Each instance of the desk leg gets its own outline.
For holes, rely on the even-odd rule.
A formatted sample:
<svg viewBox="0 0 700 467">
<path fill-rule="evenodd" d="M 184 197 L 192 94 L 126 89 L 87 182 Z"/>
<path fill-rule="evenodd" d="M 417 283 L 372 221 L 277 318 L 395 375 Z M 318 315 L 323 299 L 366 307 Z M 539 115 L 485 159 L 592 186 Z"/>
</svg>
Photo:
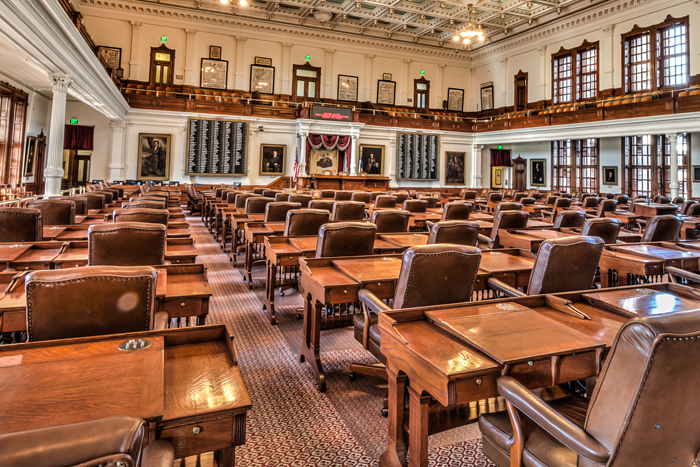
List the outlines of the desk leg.
<svg viewBox="0 0 700 467">
<path fill-rule="evenodd" d="M 266 293 L 263 309 L 268 308 L 270 315 L 270 321 L 271 325 L 276 325 L 276 319 L 274 301 L 274 297 L 276 285 L 276 272 L 277 266 L 269 261 L 267 261 L 267 270 Z"/>
<path fill-rule="evenodd" d="M 428 463 L 428 440 L 429 404 L 431 400 L 431 395 L 422 395 L 422 391 L 417 393 L 409 384 L 408 389 L 410 401 L 409 426 L 409 444 L 410 448 L 409 467 L 427 467 Z"/>
<path fill-rule="evenodd" d="M 252 285 L 252 262 L 254 246 L 256 244 L 252 243 L 246 242 L 245 247 L 246 250 L 244 267 L 246 276 L 248 281 L 248 289 L 252 290 L 253 286 Z"/>
<path fill-rule="evenodd" d="M 214 456 L 217 463 L 219 467 L 235 467 L 235 446 L 230 448 L 223 449 L 221 450 L 215 451 Z"/>
<path fill-rule="evenodd" d="M 232 260 L 234 264 L 233 266 L 236 267 L 238 266 L 237 260 L 238 248 L 239 244 L 238 243 L 238 237 L 239 233 L 238 228 L 232 228 L 231 231 L 232 245 L 231 250 L 231 254 Z"/>
<path fill-rule="evenodd" d="M 228 220 L 224 219 L 222 223 L 222 228 L 221 226 L 222 234 L 222 248 L 225 253 L 226 251 L 226 240 L 228 232 Z"/>
<path fill-rule="evenodd" d="M 610 269 L 606 270 L 600 269 L 601 288 L 603 289 L 611 287 L 610 286 L 610 278 L 609 273 L 610 275 Z"/>
<path fill-rule="evenodd" d="M 407 448 L 404 437 L 404 418 L 405 414 L 404 405 L 406 385 L 407 378 L 405 374 L 398 375 L 391 369 L 387 366 L 388 388 L 388 417 L 387 426 L 388 430 L 387 439 L 387 449 L 382 455 L 380 459 L 380 467 L 398 467 L 407 465 L 406 454 Z"/>
<path fill-rule="evenodd" d="M 318 302 L 312 304 L 312 297 L 309 295 L 306 300 L 304 312 L 302 345 L 299 354 L 299 362 L 307 361 L 312 367 L 316 375 L 317 381 L 317 387 L 320 392 L 325 392 L 326 388 L 325 376 L 320 359 L 319 353 L 320 349 L 320 320 L 322 304 Z"/>
</svg>

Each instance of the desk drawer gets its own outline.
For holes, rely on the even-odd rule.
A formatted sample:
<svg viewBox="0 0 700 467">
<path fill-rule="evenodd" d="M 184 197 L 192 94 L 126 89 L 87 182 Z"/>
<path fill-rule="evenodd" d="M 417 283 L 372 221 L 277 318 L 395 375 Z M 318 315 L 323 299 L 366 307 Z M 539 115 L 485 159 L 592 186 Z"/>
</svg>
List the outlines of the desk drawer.
<svg viewBox="0 0 700 467">
<path fill-rule="evenodd" d="M 30 271 L 50 269 L 50 263 L 42 264 L 28 264 L 13 264 L 9 267 L 13 268 L 19 272 L 26 271 Z"/>
<path fill-rule="evenodd" d="M 221 419 L 199 422 L 175 427 L 157 428 L 156 439 L 163 439 L 168 441 L 173 445 L 176 459 L 217 450 L 229 448 L 233 446 L 233 422 L 231 418 L 225 418 Z M 196 433 L 198 427 L 198 433 Z"/>
<path fill-rule="evenodd" d="M 171 319 L 174 318 L 194 316 L 198 316 L 202 314 L 202 299 L 188 300 L 175 300 L 167 299 L 163 303 L 162 311 L 166 311 Z"/>
</svg>

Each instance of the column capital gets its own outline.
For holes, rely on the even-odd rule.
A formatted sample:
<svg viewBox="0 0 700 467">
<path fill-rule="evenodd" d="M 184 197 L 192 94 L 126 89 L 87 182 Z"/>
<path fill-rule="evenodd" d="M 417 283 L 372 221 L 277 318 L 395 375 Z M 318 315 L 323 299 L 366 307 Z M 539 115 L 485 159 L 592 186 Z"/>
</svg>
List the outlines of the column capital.
<svg viewBox="0 0 700 467">
<path fill-rule="evenodd" d="M 366 61 L 371 61 L 375 56 L 376 55 L 370 54 L 365 54 L 365 57 Z"/>
<path fill-rule="evenodd" d="M 143 22 L 129 21 L 133 31 L 134 30 L 136 31 L 140 30 L 143 25 Z"/>
<path fill-rule="evenodd" d="M 243 36 L 235 36 L 236 42 L 238 44 L 244 44 L 247 39 L 247 37 Z"/>
<path fill-rule="evenodd" d="M 335 49 L 324 49 L 325 54 L 328 56 L 333 56 L 335 52 Z"/>
<path fill-rule="evenodd" d="M 443 63 L 438 63 L 437 66 L 439 70 L 443 69 L 446 65 Z"/>
<path fill-rule="evenodd" d="M 73 80 L 69 74 L 54 73 L 50 75 L 50 79 L 52 83 L 54 92 L 63 92 L 63 93 L 67 92 L 73 81 Z"/>
<path fill-rule="evenodd" d="M 613 34 L 614 30 L 614 25 L 612 24 L 609 25 L 602 28 L 603 31 L 606 36 L 610 36 Z"/>
<path fill-rule="evenodd" d="M 294 44 L 292 43 L 283 43 L 282 45 L 285 52 L 290 50 Z"/>
<path fill-rule="evenodd" d="M 547 47 L 545 46 L 541 46 L 543 47 L 538 47 L 537 50 L 541 56 L 544 56 L 546 53 Z"/>
<path fill-rule="evenodd" d="M 188 38 L 194 37 L 197 33 L 197 30 L 191 29 L 185 29 L 186 34 Z"/>
<path fill-rule="evenodd" d="M 505 59 L 500 60 L 500 65 L 503 67 L 505 67 L 507 64 L 507 58 Z"/>
<path fill-rule="evenodd" d="M 413 61 L 410 59 L 403 59 L 403 63 L 406 65 L 410 64 Z"/>
<path fill-rule="evenodd" d="M 667 137 L 665 138 L 669 139 L 669 142 L 673 144 L 675 144 L 678 136 L 678 133 L 669 133 L 664 135 Z"/>
<path fill-rule="evenodd" d="M 110 124 L 110 128 L 111 126 L 113 132 L 121 132 L 125 130 L 128 125 L 126 122 L 113 122 L 111 123 Z"/>
</svg>

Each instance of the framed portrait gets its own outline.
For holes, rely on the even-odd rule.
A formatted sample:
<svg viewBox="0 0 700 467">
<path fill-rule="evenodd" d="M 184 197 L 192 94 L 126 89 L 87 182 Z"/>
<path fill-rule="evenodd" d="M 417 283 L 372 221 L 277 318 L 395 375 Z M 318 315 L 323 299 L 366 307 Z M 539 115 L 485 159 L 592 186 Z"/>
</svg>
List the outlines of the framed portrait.
<svg viewBox="0 0 700 467">
<path fill-rule="evenodd" d="M 377 103 L 387 105 L 394 105 L 395 101 L 396 83 L 392 81 L 380 80 L 378 81 L 377 96 Z"/>
<path fill-rule="evenodd" d="M 448 88 L 447 102 L 448 104 L 448 111 L 456 111 L 463 112 L 464 96 L 464 89 Z"/>
<path fill-rule="evenodd" d="M 693 177 L 692 180 L 694 182 L 700 182 L 700 166 L 692 166 Z"/>
<path fill-rule="evenodd" d="M 37 137 L 33 136 L 28 136 L 27 140 L 23 171 L 23 177 L 34 177 L 36 162 Z"/>
<path fill-rule="evenodd" d="M 168 180 L 170 177 L 170 165 L 171 135 L 155 134 L 144 134 L 142 132 L 139 136 L 139 142 L 137 168 L 137 180 Z"/>
<path fill-rule="evenodd" d="M 618 166 L 603 166 L 603 185 L 618 185 Z"/>
<path fill-rule="evenodd" d="M 481 85 L 481 110 L 492 110 L 494 107 L 493 82 L 488 82 Z"/>
<path fill-rule="evenodd" d="M 373 145 L 360 145 L 359 154 L 360 173 L 372 176 L 382 176 L 384 171 L 385 146 Z"/>
<path fill-rule="evenodd" d="M 383 75 L 382 79 L 388 81 L 392 81 L 392 74 L 390 73 L 383 73 Z"/>
<path fill-rule="evenodd" d="M 98 46 L 98 53 L 105 61 L 111 69 L 121 68 L 121 58 L 122 50 L 121 48 L 102 46 Z"/>
<path fill-rule="evenodd" d="M 311 149 L 309 160 L 309 175 L 321 175 L 327 172 L 331 174 L 338 174 L 339 151 L 337 149 L 331 150 L 323 148 Z"/>
<path fill-rule="evenodd" d="M 546 159 L 530 159 L 530 186 L 538 186 L 542 187 L 546 186 Z"/>
<path fill-rule="evenodd" d="M 261 144 L 261 169 L 260 171 L 261 175 L 283 175 L 285 170 L 286 145 Z"/>
<path fill-rule="evenodd" d="M 225 90 L 227 89 L 228 67 L 228 61 L 201 58 L 200 88 L 211 89 Z"/>
<path fill-rule="evenodd" d="M 338 83 L 337 100 L 345 101 L 349 101 L 356 102 L 358 95 L 358 77 L 345 75 L 338 75 Z"/>
<path fill-rule="evenodd" d="M 274 90 L 275 68 L 269 66 L 251 65 L 250 82 L 250 92 L 258 91 L 262 94 L 274 94 Z"/>
<path fill-rule="evenodd" d="M 222 55 L 222 48 L 219 46 L 210 46 L 209 51 L 209 58 L 212 59 L 216 60 L 220 60 Z"/>
<path fill-rule="evenodd" d="M 255 57 L 254 60 L 254 64 L 256 65 L 272 67 L 272 60 L 271 58 L 259 57 Z"/>
<path fill-rule="evenodd" d="M 466 152 L 446 152 L 445 179 L 445 184 L 456 185 L 466 185 L 466 173 L 465 169 L 466 165 Z"/>
</svg>

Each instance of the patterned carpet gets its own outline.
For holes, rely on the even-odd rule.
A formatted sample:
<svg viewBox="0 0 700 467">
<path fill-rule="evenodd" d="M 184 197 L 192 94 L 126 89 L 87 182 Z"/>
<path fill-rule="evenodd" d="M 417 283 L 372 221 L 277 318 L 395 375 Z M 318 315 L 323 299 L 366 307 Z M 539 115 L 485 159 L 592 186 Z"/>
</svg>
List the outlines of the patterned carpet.
<svg viewBox="0 0 700 467">
<path fill-rule="evenodd" d="M 328 389 L 324 394 L 317 391 L 314 375 L 309 365 L 298 363 L 302 321 L 296 319 L 294 311 L 304 303 L 298 291 L 287 291 L 284 297 L 276 300 L 278 325 L 270 326 L 267 312 L 263 308 L 265 268 L 253 269 L 254 290 L 248 290 L 240 268 L 236 269 L 198 218 L 188 218 L 196 244 L 199 262 L 206 264 L 213 293 L 208 323 L 228 323 L 234 331 L 240 366 L 253 402 L 253 409 L 249 413 L 246 445 L 236 449 L 236 465 L 242 467 L 258 466 L 301 467 L 344 466 L 377 466 L 379 457 L 386 447 L 386 419 L 379 415 L 387 383 L 379 379 L 358 375 L 355 381 L 349 381 L 347 369 L 352 362 L 373 362 L 374 358 L 355 341 L 350 328 L 322 332 L 322 356 Z M 495 466 L 482 454 L 480 434 L 476 423 L 430 437 L 429 466 L 434 467 L 490 467 Z M 188 459 L 186 465 L 206 465 L 212 456 L 192 461 Z"/>
</svg>

